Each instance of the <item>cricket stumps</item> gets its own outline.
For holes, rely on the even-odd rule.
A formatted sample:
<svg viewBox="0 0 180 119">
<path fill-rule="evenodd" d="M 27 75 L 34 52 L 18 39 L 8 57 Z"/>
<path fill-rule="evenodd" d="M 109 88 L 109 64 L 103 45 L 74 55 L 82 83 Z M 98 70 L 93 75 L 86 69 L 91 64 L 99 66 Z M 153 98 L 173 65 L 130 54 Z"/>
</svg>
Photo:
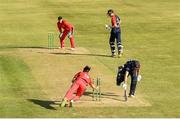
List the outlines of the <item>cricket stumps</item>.
<svg viewBox="0 0 180 119">
<path fill-rule="evenodd" d="M 97 88 L 98 86 L 98 90 L 93 89 L 92 96 L 92 100 L 95 101 L 101 101 L 101 82 L 100 78 L 96 78 L 98 79 L 93 79 L 93 81 L 96 86 Z"/>
<path fill-rule="evenodd" d="M 52 32 L 48 32 L 48 49 L 53 49 L 54 47 L 54 33 Z"/>
</svg>

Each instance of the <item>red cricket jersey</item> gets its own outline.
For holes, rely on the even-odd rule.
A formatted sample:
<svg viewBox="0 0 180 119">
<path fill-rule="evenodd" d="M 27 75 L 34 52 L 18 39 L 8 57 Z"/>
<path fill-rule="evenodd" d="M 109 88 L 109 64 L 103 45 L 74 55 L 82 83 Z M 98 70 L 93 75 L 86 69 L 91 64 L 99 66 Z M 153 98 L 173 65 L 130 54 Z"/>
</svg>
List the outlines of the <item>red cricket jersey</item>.
<svg viewBox="0 0 180 119">
<path fill-rule="evenodd" d="M 62 28 L 63 29 L 67 31 L 71 31 L 73 28 L 73 26 L 65 20 L 64 21 L 63 19 L 61 24 L 58 20 L 57 25 L 57 26 L 60 32 L 62 32 Z"/>
<path fill-rule="evenodd" d="M 111 17 L 111 21 L 113 28 L 115 26 L 116 22 L 116 16 L 114 15 L 112 16 Z"/>
<path fill-rule="evenodd" d="M 86 85 L 93 83 L 92 82 L 92 80 L 87 72 L 81 72 L 77 73 L 74 77 L 77 81 L 79 80 L 83 80 Z"/>
</svg>

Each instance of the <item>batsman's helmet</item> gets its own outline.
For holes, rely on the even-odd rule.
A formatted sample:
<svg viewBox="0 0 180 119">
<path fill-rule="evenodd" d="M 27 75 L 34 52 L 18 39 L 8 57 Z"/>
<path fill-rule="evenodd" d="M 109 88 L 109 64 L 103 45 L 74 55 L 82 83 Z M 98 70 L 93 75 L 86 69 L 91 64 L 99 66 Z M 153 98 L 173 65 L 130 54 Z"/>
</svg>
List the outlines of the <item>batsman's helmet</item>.
<svg viewBox="0 0 180 119">
<path fill-rule="evenodd" d="M 83 72 L 89 72 L 91 68 L 90 66 L 85 66 L 83 70 Z"/>
<path fill-rule="evenodd" d="M 134 65 L 135 69 L 138 69 L 136 70 L 140 69 L 141 66 L 139 61 L 135 61 Z"/>
<path fill-rule="evenodd" d="M 63 18 L 60 16 L 59 15 L 58 20 L 61 20 Z"/>
</svg>

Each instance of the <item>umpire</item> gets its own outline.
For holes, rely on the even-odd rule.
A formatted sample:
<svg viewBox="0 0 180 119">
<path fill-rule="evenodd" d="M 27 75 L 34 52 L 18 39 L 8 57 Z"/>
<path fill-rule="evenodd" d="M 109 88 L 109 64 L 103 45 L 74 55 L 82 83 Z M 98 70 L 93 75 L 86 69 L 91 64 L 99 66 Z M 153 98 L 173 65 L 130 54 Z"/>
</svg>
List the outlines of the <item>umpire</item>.
<svg viewBox="0 0 180 119">
<path fill-rule="evenodd" d="M 110 25 L 106 25 L 106 28 L 111 29 L 111 32 L 109 42 L 112 54 L 112 57 L 116 56 L 115 55 L 115 38 L 116 40 L 118 51 L 118 56 L 119 58 L 122 54 L 123 50 L 122 48 L 123 48 L 121 41 L 121 36 L 120 21 L 120 17 L 116 15 L 112 9 L 110 9 L 107 11 L 107 15 L 111 18 L 111 27 Z"/>
<path fill-rule="evenodd" d="M 131 61 L 127 61 L 123 66 L 118 67 L 118 70 L 116 82 L 116 83 L 119 87 L 121 83 L 124 82 L 123 84 L 123 88 L 126 89 L 127 87 L 127 79 L 130 74 L 131 78 L 131 82 L 130 87 L 129 97 L 134 97 L 135 93 L 136 86 L 137 82 L 137 80 L 139 81 L 141 80 L 140 69 L 140 62 L 136 60 L 129 60 Z"/>
</svg>

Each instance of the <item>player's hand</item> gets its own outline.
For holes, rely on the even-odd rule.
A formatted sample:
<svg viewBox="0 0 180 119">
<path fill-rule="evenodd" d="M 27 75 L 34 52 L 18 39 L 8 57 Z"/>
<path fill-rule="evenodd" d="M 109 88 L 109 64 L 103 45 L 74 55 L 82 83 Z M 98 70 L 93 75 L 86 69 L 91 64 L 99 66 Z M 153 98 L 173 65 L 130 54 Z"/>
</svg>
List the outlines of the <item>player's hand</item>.
<svg viewBox="0 0 180 119">
<path fill-rule="evenodd" d="M 138 74 L 137 81 L 139 81 L 143 78 L 141 77 L 143 76 L 139 75 Z"/>
<path fill-rule="evenodd" d="M 95 89 L 96 90 L 98 91 L 99 90 L 99 86 L 96 86 Z"/>
<path fill-rule="evenodd" d="M 127 84 L 125 83 L 122 85 L 125 90 L 127 89 Z"/>
<path fill-rule="evenodd" d="M 75 82 L 75 78 L 73 78 L 71 82 L 74 83 Z"/>
<path fill-rule="evenodd" d="M 119 66 L 118 69 L 118 71 L 121 71 L 123 68 L 123 66 Z"/>
</svg>

